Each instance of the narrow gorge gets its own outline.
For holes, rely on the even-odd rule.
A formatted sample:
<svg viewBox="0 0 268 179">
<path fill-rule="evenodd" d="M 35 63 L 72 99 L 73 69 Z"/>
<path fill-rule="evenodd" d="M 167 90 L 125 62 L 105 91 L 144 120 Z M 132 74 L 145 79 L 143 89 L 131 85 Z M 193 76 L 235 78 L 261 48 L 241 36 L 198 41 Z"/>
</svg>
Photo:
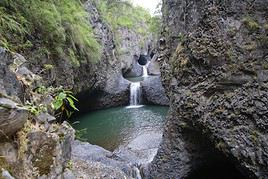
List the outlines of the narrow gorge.
<svg viewBox="0 0 268 179">
<path fill-rule="evenodd" d="M 147 1 L 135 0 L 0 0 L 0 179 L 155 179 L 268 179 L 268 32 L 268 0 L 153 0 Z"/>
</svg>

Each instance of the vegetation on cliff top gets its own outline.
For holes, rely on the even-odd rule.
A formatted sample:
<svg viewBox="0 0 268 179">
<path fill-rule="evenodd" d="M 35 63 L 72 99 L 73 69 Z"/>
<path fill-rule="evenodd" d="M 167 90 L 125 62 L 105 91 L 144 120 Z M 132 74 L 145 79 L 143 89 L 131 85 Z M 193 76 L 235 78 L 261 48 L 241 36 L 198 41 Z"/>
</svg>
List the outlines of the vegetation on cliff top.
<svg viewBox="0 0 268 179">
<path fill-rule="evenodd" d="M 93 30 L 88 21 L 88 14 L 85 10 L 80 0 L 49 0 L 45 1 L 41 0 L 0 0 L 0 46 L 4 47 L 8 49 L 22 54 L 28 58 L 39 59 L 46 58 L 54 60 L 65 59 L 69 59 L 74 66 L 79 66 L 81 62 L 85 62 L 89 59 L 96 62 L 101 56 L 101 46 L 97 41 L 94 35 Z M 152 18 L 148 11 L 140 7 L 134 7 L 131 2 L 120 0 L 94 0 L 102 17 L 112 28 L 116 33 L 119 28 L 127 28 L 145 38 L 150 35 L 159 33 L 160 19 L 156 16 Z M 116 41 L 120 41 L 120 34 L 116 34 Z"/>
<path fill-rule="evenodd" d="M 42 55 L 46 55 L 47 58 L 53 57 L 53 59 L 62 58 L 69 58 L 75 65 L 79 65 L 79 61 L 83 59 L 89 59 L 92 61 L 96 61 L 100 56 L 101 48 L 94 36 L 93 31 L 87 20 L 87 14 L 79 0 L 59 0 L 61 1 L 49 0 L 45 1 L 39 0 L 2 0 L 0 3 L 0 46 L 3 46 L 8 49 L 14 51 L 24 54 L 24 55 L 33 50 L 38 50 Z"/>
<path fill-rule="evenodd" d="M 114 30 L 124 27 L 134 31 L 135 32 L 142 35 L 146 35 L 150 33 L 155 33 L 159 30 L 160 25 L 160 23 L 158 24 L 159 16 L 156 16 L 152 17 L 149 12 L 145 9 L 139 6 L 135 7 L 130 1 L 116 0 L 95 0 L 95 4 L 96 4 L 99 11 L 104 19 L 112 28 Z"/>
<path fill-rule="evenodd" d="M 143 24 L 144 23 L 149 23 L 151 18 L 150 14 L 146 10 L 141 7 L 134 7 L 129 1 L 115 0 L 95 0 L 95 2 L 101 15 L 107 23 L 111 26 L 113 30 L 117 30 L 118 28 L 123 27 L 130 29 L 138 33 L 144 34 L 148 32 L 146 28 L 148 27 Z"/>
<path fill-rule="evenodd" d="M 116 44 L 118 45 L 121 40 L 120 29 L 127 29 L 135 33 L 144 39 L 144 40 L 141 40 L 141 47 L 143 46 L 143 42 L 148 37 L 152 37 L 156 38 L 160 31 L 161 21 L 161 16 L 154 16 L 152 17 L 148 11 L 142 7 L 138 6 L 134 6 L 129 0 L 94 0 L 95 3 L 100 14 L 106 23 L 110 25 L 115 35 Z"/>
</svg>

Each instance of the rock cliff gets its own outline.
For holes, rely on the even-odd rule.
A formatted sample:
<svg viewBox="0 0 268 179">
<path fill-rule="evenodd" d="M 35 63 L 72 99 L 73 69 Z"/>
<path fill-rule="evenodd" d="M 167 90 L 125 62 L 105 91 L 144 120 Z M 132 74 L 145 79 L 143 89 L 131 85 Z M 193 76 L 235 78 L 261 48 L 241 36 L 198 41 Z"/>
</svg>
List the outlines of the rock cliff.
<svg viewBox="0 0 268 179">
<path fill-rule="evenodd" d="M 71 59 L 65 58 L 56 59 L 40 52 L 43 46 L 36 42 L 30 53 L 25 53 L 25 59 L 23 56 L 0 47 L 0 167 L 3 171 L 2 176 L 13 176 L 17 178 L 75 178 L 72 172 L 71 149 L 71 143 L 73 142 L 75 132 L 67 122 L 60 124 L 55 123 L 57 115 L 51 108 L 51 103 L 55 97 L 48 93 L 38 91 L 47 90 L 49 86 L 57 87 L 62 85 L 64 89 L 70 89 L 79 97 L 81 105 L 81 110 L 102 108 L 128 104 L 129 100 L 129 82 L 122 77 L 122 70 L 128 70 L 138 61 L 132 61 L 137 56 L 148 51 L 149 44 L 151 39 L 145 39 L 144 50 L 139 43 L 142 38 L 135 33 L 125 29 L 120 29 L 125 40 L 121 41 L 120 48 L 126 47 L 124 56 L 117 54 L 114 33 L 101 16 L 93 1 L 86 1 L 84 6 L 88 15 L 88 22 L 92 27 L 97 40 L 102 45 L 102 56 L 100 61 L 94 63 L 88 59 L 84 61 L 80 61 L 80 65 L 74 65 Z M 125 178 L 125 174 L 120 169 L 115 170 L 100 163 L 100 166 L 92 166 L 97 163 L 84 162 L 80 160 L 74 163 L 75 167 L 80 167 L 78 172 L 79 176 L 84 174 L 88 177 L 86 172 L 96 170 L 99 175 L 106 175 L 111 171 L 120 177 Z M 35 42 L 39 39 L 30 39 Z M 126 53 L 129 58 L 126 58 Z M 103 168 L 107 170 L 100 170 Z M 126 40 L 131 37 L 132 39 Z"/>
<path fill-rule="evenodd" d="M 0 91 L 0 119 L 1 123 L 0 128 L 0 153 L 1 157 L 0 162 L 0 167 L 3 172 L 1 176 L 7 176 L 11 174 L 17 178 L 36 178 L 40 177 L 45 178 L 53 178 L 62 177 L 64 173 L 68 170 L 68 163 L 71 159 L 71 143 L 74 139 L 74 131 L 67 122 L 60 125 L 48 123 L 47 119 L 55 120 L 55 118 L 45 111 L 39 115 L 35 115 L 31 112 L 30 107 L 26 105 L 26 101 L 31 102 L 31 110 L 36 106 L 33 105 L 46 106 L 43 98 L 47 98 L 50 96 L 41 96 L 33 91 L 36 86 L 41 84 L 42 80 L 40 76 L 36 75 L 26 68 L 27 60 L 20 55 L 15 53 L 12 53 L 0 47 L 0 66 L 1 70 Z"/>
<path fill-rule="evenodd" d="M 160 61 L 163 84 L 171 101 L 171 108 L 166 124 L 162 143 L 157 155 L 149 167 L 148 178 L 186 178 L 192 176 L 203 168 L 208 166 L 212 175 L 215 165 L 226 162 L 233 166 L 244 178 L 268 178 L 268 143 L 267 132 L 268 124 L 267 107 L 268 101 L 267 76 L 268 48 L 267 43 L 268 27 L 268 1 L 264 0 L 251 1 L 245 0 L 233 1 L 229 0 L 223 1 L 194 0 L 188 1 L 164 0 L 162 9 L 163 17 L 163 28 L 160 43 Z M 222 167 L 219 171 L 224 175 L 225 171 Z M 219 155 L 221 159 L 214 160 Z"/>
</svg>

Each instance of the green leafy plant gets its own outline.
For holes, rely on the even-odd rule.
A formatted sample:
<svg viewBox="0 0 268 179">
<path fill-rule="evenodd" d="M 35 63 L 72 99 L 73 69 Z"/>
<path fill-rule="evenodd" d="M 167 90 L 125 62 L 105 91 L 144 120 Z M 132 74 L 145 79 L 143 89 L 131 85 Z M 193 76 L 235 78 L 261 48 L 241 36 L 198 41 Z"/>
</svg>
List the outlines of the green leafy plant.
<svg viewBox="0 0 268 179">
<path fill-rule="evenodd" d="M 79 129 L 81 130 L 77 129 L 75 131 L 75 139 L 82 141 L 86 141 L 88 140 L 83 137 L 87 134 L 87 131 L 88 133 L 87 128 L 82 128 L 84 129 Z M 72 127 L 73 126 L 80 123 L 79 121 L 76 121 L 72 123 Z"/>
<path fill-rule="evenodd" d="M 66 163 L 66 168 L 67 168 L 71 170 L 73 169 L 73 162 L 74 161 L 70 160 Z"/>
<path fill-rule="evenodd" d="M 78 140 L 82 141 L 86 141 L 88 140 L 83 137 L 83 136 L 87 134 L 87 129 L 85 128 L 80 130 L 76 129 L 75 132 L 75 138 Z"/>
<path fill-rule="evenodd" d="M 69 117 L 73 114 L 73 111 L 79 111 L 76 107 L 74 103 L 76 103 L 73 101 L 79 101 L 72 95 L 74 94 L 70 91 L 66 91 L 62 89 L 63 90 L 60 90 L 58 94 L 55 96 L 54 100 L 51 105 L 54 110 L 59 111 L 62 113 L 66 113 L 68 118 Z"/>
<path fill-rule="evenodd" d="M 41 110 L 42 111 L 46 111 L 48 110 L 46 109 L 51 107 L 54 111 L 62 116 L 65 113 L 69 118 L 73 113 L 75 111 L 79 111 L 77 107 L 75 105 L 75 101 L 77 102 L 78 100 L 74 97 L 72 92 L 68 90 L 63 89 L 63 87 L 61 86 L 56 88 L 52 87 L 39 86 L 32 91 L 42 95 L 43 96 L 52 96 L 53 98 L 51 105 L 47 106 L 42 105 L 36 106 L 28 102 L 27 101 L 27 106 L 28 110 L 32 112 L 34 114 L 39 114 Z"/>
<path fill-rule="evenodd" d="M 50 70 L 54 68 L 54 66 L 50 64 L 45 64 L 43 65 L 45 70 Z"/>
<path fill-rule="evenodd" d="M 27 110 L 31 113 L 36 116 L 40 114 L 42 112 L 48 111 L 47 110 L 46 106 L 45 106 L 42 104 L 36 105 L 28 101 L 27 101 L 25 106 Z"/>
</svg>

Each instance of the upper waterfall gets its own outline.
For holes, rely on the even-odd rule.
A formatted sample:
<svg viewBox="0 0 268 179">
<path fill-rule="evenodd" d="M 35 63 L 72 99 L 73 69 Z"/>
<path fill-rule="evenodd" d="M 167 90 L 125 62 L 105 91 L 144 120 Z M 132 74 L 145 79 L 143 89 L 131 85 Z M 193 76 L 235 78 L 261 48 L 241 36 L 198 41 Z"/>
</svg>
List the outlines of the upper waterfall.
<svg viewBox="0 0 268 179">
<path fill-rule="evenodd" d="M 148 72 L 147 65 L 144 65 L 143 68 L 143 77 L 148 77 Z"/>
</svg>

